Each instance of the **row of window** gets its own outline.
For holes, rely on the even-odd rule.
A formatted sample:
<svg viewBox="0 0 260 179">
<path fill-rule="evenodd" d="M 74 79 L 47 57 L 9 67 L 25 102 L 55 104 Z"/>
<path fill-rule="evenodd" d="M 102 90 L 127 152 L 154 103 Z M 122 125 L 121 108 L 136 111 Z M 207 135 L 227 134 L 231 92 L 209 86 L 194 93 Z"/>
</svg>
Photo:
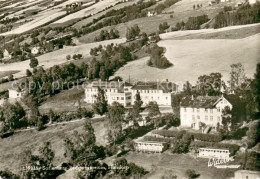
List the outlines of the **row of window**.
<svg viewBox="0 0 260 179">
<path fill-rule="evenodd" d="M 205 116 L 204 120 L 205 118 L 205 121 L 208 121 L 210 119 L 210 121 L 213 121 L 214 117 L 213 119 L 213 116 Z M 195 121 L 195 115 L 192 115 L 192 120 Z M 200 120 L 200 116 L 198 114 L 197 119 Z M 220 117 L 218 115 L 217 120 L 220 121 Z M 209 118 L 209 117 L 210 117 L 211 118 Z"/>
<path fill-rule="evenodd" d="M 229 153 L 229 151 L 225 150 L 221 150 L 207 149 L 200 149 L 200 152 L 208 152 L 221 153 Z"/>
<path fill-rule="evenodd" d="M 87 87 L 86 91 L 89 92 L 96 92 L 99 90 L 96 88 L 92 88 L 88 89 Z M 116 92 L 119 90 L 115 89 L 104 89 L 105 92 Z"/>
<path fill-rule="evenodd" d="M 197 111 L 199 114 L 200 110 L 199 108 L 192 108 L 192 112 L 193 112 Z M 213 113 L 213 109 L 205 109 L 205 113 L 209 113 L 207 112 Z M 187 112 L 187 108 L 184 108 L 184 112 Z M 217 111 L 220 112 L 220 108 L 217 108 Z"/>
<path fill-rule="evenodd" d="M 137 90 L 141 93 L 159 93 L 161 91 L 157 90 Z"/>
</svg>

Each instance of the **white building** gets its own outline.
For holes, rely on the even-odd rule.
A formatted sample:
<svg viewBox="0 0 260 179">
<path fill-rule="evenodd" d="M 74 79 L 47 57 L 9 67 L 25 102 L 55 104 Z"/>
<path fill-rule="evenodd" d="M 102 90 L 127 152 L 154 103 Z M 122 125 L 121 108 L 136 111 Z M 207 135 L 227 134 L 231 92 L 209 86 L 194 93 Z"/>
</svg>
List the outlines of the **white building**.
<svg viewBox="0 0 260 179">
<path fill-rule="evenodd" d="M 136 141 L 134 144 L 135 151 L 142 152 L 148 152 L 161 153 L 167 149 L 168 144 L 166 142 L 150 141 Z"/>
<path fill-rule="evenodd" d="M 238 170 L 234 172 L 234 178 L 231 179 L 260 179 L 260 172 L 258 171 L 242 170 Z"/>
<path fill-rule="evenodd" d="M 229 159 L 230 152 L 228 151 L 230 150 L 224 149 L 220 149 L 204 148 L 199 148 L 199 150 L 198 157 L 205 158 L 209 158 L 224 159 Z"/>
<path fill-rule="evenodd" d="M 120 82 L 115 81 L 109 82 L 96 81 L 89 84 L 85 89 L 85 102 L 89 103 L 93 103 L 96 101 L 96 97 L 98 93 L 98 88 L 104 89 L 106 93 L 106 97 L 108 104 L 112 105 L 111 104 L 116 101 L 124 106 L 129 106 L 134 104 L 137 91 L 140 93 L 140 96 L 144 106 L 148 104 L 151 101 L 156 101 L 159 106 L 171 106 L 171 95 L 173 91 L 174 93 L 176 89 L 176 85 L 172 83 L 162 83 L 158 84 L 154 83 L 139 83 L 133 86 L 131 84 Z"/>
<path fill-rule="evenodd" d="M 158 14 L 157 13 L 156 11 L 155 11 L 148 11 L 147 16 L 150 17 Z"/>
<path fill-rule="evenodd" d="M 32 54 L 35 55 L 39 53 L 40 51 L 40 47 L 33 47 L 31 51 Z"/>
<path fill-rule="evenodd" d="M 181 126 L 184 127 L 190 127 L 194 129 L 200 129 L 201 123 L 205 123 L 206 126 L 209 126 L 216 130 L 217 124 L 221 125 L 222 123 L 222 111 L 227 105 L 231 110 L 233 106 L 231 103 L 231 100 L 227 100 L 223 95 L 221 96 L 199 96 L 195 98 L 191 97 L 187 97 L 182 100 L 180 106 L 181 104 L 180 110 Z"/>
<path fill-rule="evenodd" d="M 135 85 L 131 88 L 132 92 L 132 104 L 134 104 L 136 93 L 137 95 L 137 90 L 140 94 L 141 99 L 143 102 L 143 106 L 147 105 L 150 101 L 156 101 L 159 106 L 171 106 L 172 94 L 173 92 L 174 94 L 177 90 L 177 86 L 175 84 L 168 82 L 159 83 L 155 83 L 149 82 L 151 83 L 139 83 Z"/>
<path fill-rule="evenodd" d="M 24 92 L 17 89 L 10 89 L 8 90 L 9 94 L 9 98 L 12 99 L 18 99 L 22 97 L 23 97 L 24 93 Z"/>
<path fill-rule="evenodd" d="M 6 48 L 3 53 L 3 58 L 6 59 L 11 59 L 12 57 L 12 56 Z"/>
<path fill-rule="evenodd" d="M 124 106 L 130 106 L 132 101 L 132 95 L 130 91 L 129 90 L 130 86 L 125 86 L 123 82 L 119 82 L 115 81 L 109 82 L 96 81 L 89 84 L 85 89 L 85 102 L 90 103 L 95 103 L 96 99 L 96 97 L 98 94 L 98 88 L 100 88 L 104 90 L 106 94 L 107 95 L 105 95 L 109 105 L 116 101 Z"/>
</svg>

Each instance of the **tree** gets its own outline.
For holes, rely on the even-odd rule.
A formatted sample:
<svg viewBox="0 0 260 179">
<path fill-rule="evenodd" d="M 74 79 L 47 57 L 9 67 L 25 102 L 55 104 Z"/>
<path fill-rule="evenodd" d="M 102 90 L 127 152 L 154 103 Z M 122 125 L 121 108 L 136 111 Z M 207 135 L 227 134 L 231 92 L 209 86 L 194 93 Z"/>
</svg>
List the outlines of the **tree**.
<svg viewBox="0 0 260 179">
<path fill-rule="evenodd" d="M 101 115 L 101 116 L 107 112 L 108 111 L 107 107 L 108 109 L 108 104 L 106 99 L 105 96 L 105 91 L 103 89 L 99 88 L 98 87 L 98 92 L 97 96 L 94 97 L 96 97 L 96 101 L 95 102 L 92 106 L 95 113 Z"/>
<path fill-rule="evenodd" d="M 13 81 L 14 79 L 13 73 L 12 75 L 11 73 L 8 77 L 9 82 L 10 81 Z"/>
<path fill-rule="evenodd" d="M 133 107 L 133 113 L 134 117 L 139 117 L 140 115 L 141 105 L 142 107 L 143 101 L 141 99 L 140 93 L 138 90 L 135 96 L 135 101 Z"/>
<path fill-rule="evenodd" d="M 142 178 L 142 176 L 148 173 L 143 167 L 140 167 L 136 165 L 133 163 L 128 163 L 128 161 L 124 158 L 120 159 L 119 159 L 114 162 L 113 165 L 117 167 L 125 167 L 126 169 L 127 170 L 118 169 L 114 170 L 114 178 Z"/>
<path fill-rule="evenodd" d="M 51 146 L 50 142 L 45 142 L 43 148 L 42 146 L 39 150 L 40 155 L 32 155 L 32 151 L 28 152 L 27 166 L 31 167 L 27 170 L 25 174 L 26 178 L 40 178 L 42 179 L 47 178 L 51 178 L 53 175 L 53 166 L 54 168 L 53 162 L 52 164 L 55 154 L 51 148 Z"/>
<path fill-rule="evenodd" d="M 150 101 L 146 107 L 148 110 L 148 117 L 152 117 L 151 118 L 161 115 L 161 113 L 159 109 L 159 107 L 156 101 Z"/>
<path fill-rule="evenodd" d="M 260 113 L 260 63 L 258 63 L 256 68 L 256 72 L 254 76 L 255 76 L 256 83 L 255 85 L 255 89 L 256 101 L 258 105 L 258 110 Z"/>
<path fill-rule="evenodd" d="M 108 123 L 109 132 L 108 136 L 110 143 L 115 143 L 119 138 L 123 136 L 122 125 L 122 124 L 124 120 L 124 115 L 125 113 L 124 108 L 121 104 L 117 102 L 113 102 L 112 106 L 109 106 L 108 109 L 107 117 L 109 122 Z"/>
<path fill-rule="evenodd" d="M 244 70 L 244 66 L 240 63 L 236 63 L 238 64 L 232 64 L 231 66 L 230 79 L 229 83 L 232 90 L 236 90 L 234 89 L 241 87 L 241 84 L 245 82 L 246 78 Z"/>
<path fill-rule="evenodd" d="M 71 55 L 67 55 L 66 58 L 68 61 L 71 59 Z"/>
<path fill-rule="evenodd" d="M 92 128 L 91 121 L 87 120 L 85 120 L 84 129 L 83 133 L 79 133 L 78 131 L 74 131 L 73 136 L 64 140 L 65 151 L 64 155 L 68 160 L 69 158 L 69 163 L 73 165 L 74 166 L 91 166 L 96 163 L 95 160 L 99 158 L 104 158 L 104 150 L 101 148 L 97 148 L 95 145 L 96 140 L 93 127 Z"/>
<path fill-rule="evenodd" d="M 33 58 L 30 59 L 30 64 L 29 64 L 31 68 L 34 68 L 38 66 L 38 60 L 37 59 L 33 57 Z"/>
<path fill-rule="evenodd" d="M 138 35 L 139 37 L 140 29 L 138 25 L 134 25 L 133 27 L 129 28 L 127 28 L 127 31 L 126 36 L 127 40 L 134 40 Z"/>
<path fill-rule="evenodd" d="M 30 70 L 28 68 L 26 71 L 26 76 L 28 77 L 32 76 L 32 74 Z"/>
<path fill-rule="evenodd" d="M 254 123 L 250 125 L 249 130 L 247 132 L 247 143 L 249 148 L 251 148 L 255 146 L 260 140 L 260 121 L 258 120 L 259 121 L 254 121 Z"/>
<path fill-rule="evenodd" d="M 1 132 L 6 132 L 9 130 L 18 129 L 16 128 L 24 127 L 22 126 L 26 124 L 23 123 L 26 114 L 24 109 L 23 108 L 20 104 L 21 103 L 16 102 L 15 104 L 11 104 L 7 103 L 0 107 L 0 122 L 1 120 L 4 124 L 4 127 Z"/>
<path fill-rule="evenodd" d="M 197 171 L 191 169 L 187 169 L 186 172 L 187 177 L 189 177 L 189 179 L 197 178 L 201 175 L 195 172 Z"/>
</svg>

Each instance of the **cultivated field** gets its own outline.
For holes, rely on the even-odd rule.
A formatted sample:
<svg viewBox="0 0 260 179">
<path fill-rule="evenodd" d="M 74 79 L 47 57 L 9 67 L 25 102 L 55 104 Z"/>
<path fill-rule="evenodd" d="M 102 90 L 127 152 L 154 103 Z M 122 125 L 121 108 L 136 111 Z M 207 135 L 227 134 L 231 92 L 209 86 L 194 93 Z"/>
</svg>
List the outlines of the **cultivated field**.
<svg viewBox="0 0 260 179">
<path fill-rule="evenodd" d="M 38 57 L 37 58 L 39 62 L 39 66 L 43 66 L 43 68 L 49 68 L 55 65 L 59 65 L 68 62 L 66 59 L 66 56 L 69 55 L 73 56 L 75 54 L 82 54 L 84 58 L 85 57 L 89 57 L 90 49 L 96 47 L 100 45 L 107 45 L 112 43 L 117 44 L 123 43 L 127 40 L 124 38 L 120 39 L 116 39 L 93 43 L 88 44 L 84 44 L 77 46 L 64 47 L 63 49 L 58 50 L 48 53 L 45 54 Z M 17 78 L 22 77 L 26 75 L 26 69 L 30 69 L 29 62 L 31 61 L 27 60 L 26 61 L 18 62 L 7 64 L 0 64 L 0 71 L 5 71 L 9 70 L 14 71 L 21 71 L 18 73 L 14 74 L 14 77 Z"/>
<path fill-rule="evenodd" d="M 194 83 L 199 75 L 208 74 L 212 72 L 220 72 L 223 76 L 223 80 L 227 81 L 229 77 L 230 65 L 236 63 L 240 62 L 244 65 L 247 76 L 252 78 L 256 69 L 256 65 L 259 61 L 260 53 L 259 49 L 260 47 L 260 35 L 255 35 L 250 37 L 242 39 L 213 39 L 203 40 L 199 39 L 193 40 L 174 40 L 166 38 L 158 43 L 158 45 L 166 48 L 165 56 L 167 57 L 169 61 L 173 63 L 172 67 L 165 69 L 159 69 L 147 66 L 146 63 L 149 57 L 146 57 L 129 63 L 118 70 L 115 74 L 115 76 L 120 76 L 127 80 L 129 76 L 133 79 L 161 80 L 168 79 L 172 81 L 181 83 L 187 81 Z"/>
<path fill-rule="evenodd" d="M 3 36 L 15 34 L 20 34 L 35 28 L 47 23 L 65 14 L 66 14 L 66 12 L 59 9 L 53 9 L 49 10 L 43 11 L 38 14 L 34 17 L 32 21 L 29 22 L 24 24 L 13 30 L 0 34 L 0 36 Z"/>
<path fill-rule="evenodd" d="M 96 19 L 103 15 L 112 10 L 116 10 L 122 8 L 126 6 L 129 6 L 137 2 L 139 0 L 132 0 L 132 1 L 121 3 L 114 6 L 99 13 L 95 14 L 90 17 L 80 21 L 73 25 L 72 27 L 79 28 L 83 27 L 82 26 L 87 24 L 93 21 L 93 19 Z"/>
<path fill-rule="evenodd" d="M 53 24 L 59 23 L 63 23 L 70 20 L 84 17 L 95 14 L 109 6 L 113 5 L 118 1 L 116 0 L 108 0 L 104 1 L 100 1 L 89 7 L 83 9 L 79 11 L 66 16 L 67 17 L 62 18 L 57 21 L 56 20 Z M 92 3 L 94 2 L 89 2 Z"/>
</svg>

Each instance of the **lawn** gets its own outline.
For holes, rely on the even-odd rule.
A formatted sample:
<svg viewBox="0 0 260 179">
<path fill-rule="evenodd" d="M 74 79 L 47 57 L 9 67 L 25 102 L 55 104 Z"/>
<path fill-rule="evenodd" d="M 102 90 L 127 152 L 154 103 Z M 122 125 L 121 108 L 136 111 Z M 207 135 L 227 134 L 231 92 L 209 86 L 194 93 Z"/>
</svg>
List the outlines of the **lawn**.
<svg viewBox="0 0 260 179">
<path fill-rule="evenodd" d="M 83 86 L 79 85 L 81 86 L 75 86 L 72 88 L 68 90 L 65 90 L 47 99 L 39 108 L 42 113 L 46 113 L 51 109 L 55 112 L 66 112 L 75 111 L 79 108 L 79 104 L 82 107 L 89 107 L 89 105 L 88 105 L 83 101 L 85 97 Z"/>
<path fill-rule="evenodd" d="M 64 153 L 64 139 L 72 134 L 76 130 L 82 133 L 84 122 L 84 120 L 80 120 L 82 121 L 73 122 L 61 125 L 52 126 L 42 131 L 31 130 L 29 131 L 21 132 L 14 134 L 14 135 L 4 139 L 0 139 L 0 166 L 1 170 L 8 169 L 15 173 L 19 172 L 19 170 L 24 164 L 22 160 L 23 156 L 23 152 L 27 149 L 33 150 L 33 154 L 38 154 L 38 149 L 42 146 L 44 142 L 51 141 L 52 148 L 55 152 L 54 164 L 59 165 L 66 161 L 63 155 Z M 92 121 L 92 125 L 95 131 L 96 139 L 98 145 L 105 145 L 106 143 L 105 137 L 106 133 L 106 121 L 97 119 Z"/>
<path fill-rule="evenodd" d="M 164 175 L 170 171 L 175 175 L 177 175 L 177 178 L 182 178 L 180 179 L 186 178 L 185 173 L 187 169 L 193 169 L 200 174 L 199 179 L 213 179 L 217 178 L 219 179 L 226 178 L 227 173 L 232 175 L 233 169 L 218 169 L 214 167 L 208 167 L 208 159 L 203 159 L 197 158 L 191 154 L 173 154 L 169 152 L 171 151 L 167 151 L 161 154 L 151 154 L 143 153 L 131 152 L 124 156 L 127 160 L 145 168 L 145 169 L 150 171 L 146 178 L 153 179 L 160 178 Z"/>
<path fill-rule="evenodd" d="M 256 65 L 259 61 L 260 54 L 259 50 L 260 46 L 260 35 L 256 35 L 242 39 L 213 39 L 203 40 L 199 39 L 191 40 L 172 40 L 171 38 L 162 40 L 157 44 L 160 46 L 165 47 L 166 51 L 165 55 L 173 65 L 172 67 L 165 69 L 159 69 L 147 66 L 146 63 L 149 57 L 146 57 L 129 63 L 118 70 L 115 74 L 115 76 L 120 76 L 127 80 L 129 76 L 133 79 L 146 80 L 163 80 L 167 79 L 181 85 L 186 81 L 189 81 L 195 83 L 197 79 L 200 75 L 208 74 L 214 72 L 220 72 L 223 76 L 223 80 L 226 81 L 229 79 L 230 65 L 239 62 L 244 65 L 247 77 L 252 78 L 256 69 Z"/>
</svg>

